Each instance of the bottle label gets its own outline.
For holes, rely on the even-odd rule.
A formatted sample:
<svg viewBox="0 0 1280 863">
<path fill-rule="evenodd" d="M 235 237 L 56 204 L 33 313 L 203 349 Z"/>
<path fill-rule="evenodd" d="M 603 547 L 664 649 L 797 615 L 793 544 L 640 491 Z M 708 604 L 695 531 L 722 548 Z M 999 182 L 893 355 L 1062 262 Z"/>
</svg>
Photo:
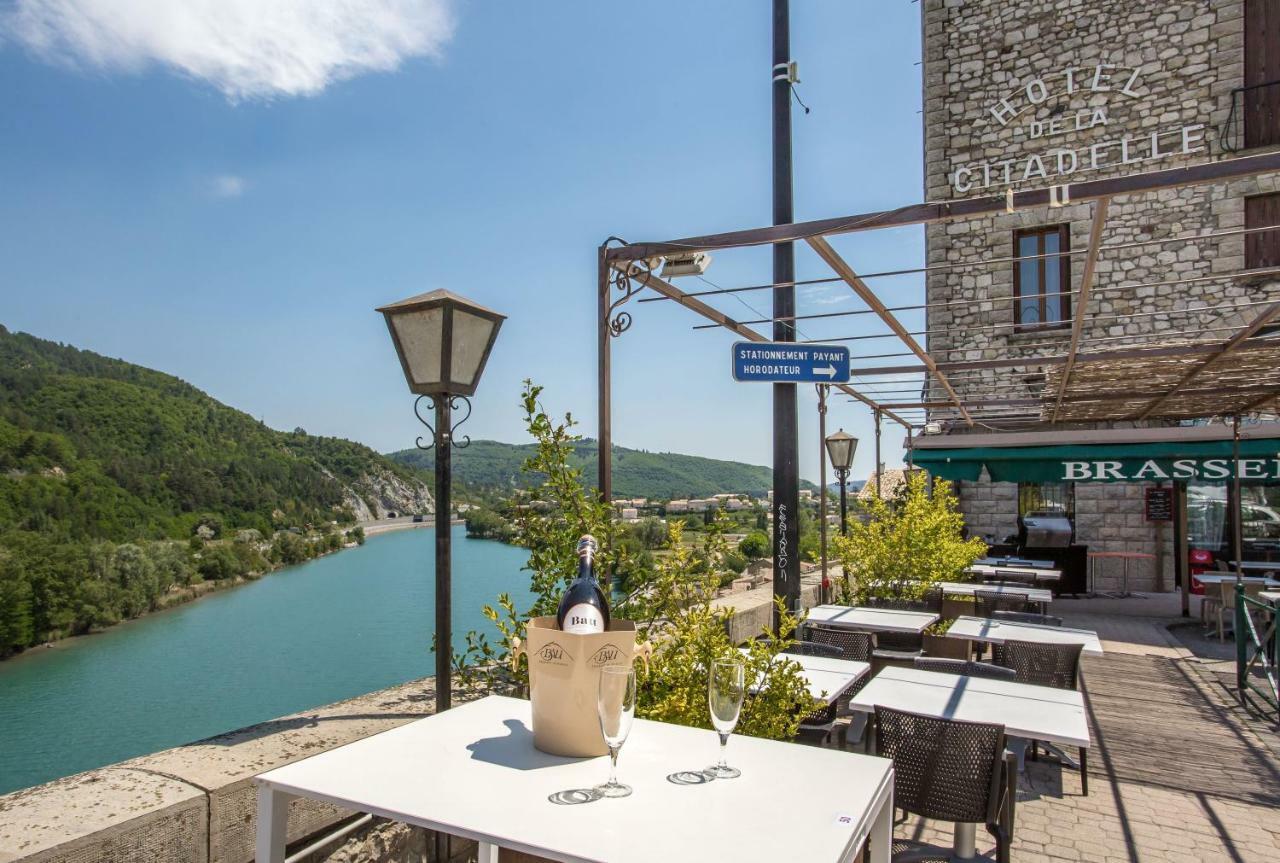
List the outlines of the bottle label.
<svg viewBox="0 0 1280 863">
<path fill-rule="evenodd" d="M 580 603 L 571 607 L 565 615 L 564 620 L 563 631 L 574 634 L 592 634 L 604 632 L 604 620 L 600 609 L 593 605 L 586 603 Z"/>
</svg>

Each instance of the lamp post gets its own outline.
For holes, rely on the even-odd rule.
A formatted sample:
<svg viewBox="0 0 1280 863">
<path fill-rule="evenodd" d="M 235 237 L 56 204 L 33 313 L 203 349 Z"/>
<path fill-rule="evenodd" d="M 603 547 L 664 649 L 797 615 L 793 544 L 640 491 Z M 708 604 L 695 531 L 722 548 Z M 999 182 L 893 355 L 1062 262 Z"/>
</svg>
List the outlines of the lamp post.
<svg viewBox="0 0 1280 863">
<path fill-rule="evenodd" d="M 826 438 L 826 447 L 833 469 L 840 481 L 840 535 L 847 535 L 847 479 L 858 442 L 856 438 L 844 432 L 842 428 Z"/>
<path fill-rule="evenodd" d="M 472 412 L 469 397 L 474 394 L 499 330 L 506 317 L 449 292 L 438 289 L 376 309 L 383 314 L 411 393 L 418 395 L 413 412 L 431 433 L 427 444 L 420 436 L 415 443 L 423 450 L 435 449 L 435 610 L 436 712 L 448 710 L 451 696 L 451 448 L 467 446 L 469 437 L 458 443 L 453 434 Z M 434 424 L 421 414 L 420 406 L 424 399 L 434 411 Z M 454 424 L 452 412 L 464 405 L 467 413 Z"/>
</svg>

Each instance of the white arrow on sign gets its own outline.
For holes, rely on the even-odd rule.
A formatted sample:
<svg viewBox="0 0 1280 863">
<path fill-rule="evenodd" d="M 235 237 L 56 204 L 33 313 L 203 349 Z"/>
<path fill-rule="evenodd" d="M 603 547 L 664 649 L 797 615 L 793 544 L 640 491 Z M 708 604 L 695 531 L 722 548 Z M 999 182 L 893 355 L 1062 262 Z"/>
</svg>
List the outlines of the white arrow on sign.
<svg viewBox="0 0 1280 863">
<path fill-rule="evenodd" d="M 818 374 L 827 376 L 833 379 L 837 370 L 832 366 L 829 365 L 825 367 L 814 367 L 814 374 Z"/>
</svg>

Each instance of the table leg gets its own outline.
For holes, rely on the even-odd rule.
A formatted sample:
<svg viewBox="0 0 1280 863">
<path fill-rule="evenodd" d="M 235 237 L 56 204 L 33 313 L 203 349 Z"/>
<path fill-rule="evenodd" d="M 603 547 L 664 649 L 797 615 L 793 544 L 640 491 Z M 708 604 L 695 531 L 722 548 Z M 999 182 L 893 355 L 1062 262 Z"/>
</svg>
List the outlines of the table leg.
<svg viewBox="0 0 1280 863">
<path fill-rule="evenodd" d="M 480 841 L 478 844 L 478 850 L 477 863 L 499 863 L 499 846 L 488 842 Z"/>
<path fill-rule="evenodd" d="M 892 852 L 894 808 L 892 784 L 886 790 L 879 810 L 876 814 L 867 838 L 868 852 L 867 858 L 870 863 L 890 863 Z"/>
<path fill-rule="evenodd" d="M 274 789 L 264 783 L 258 787 L 257 807 L 256 863 L 283 863 L 286 849 L 289 803 L 295 796 Z"/>
<path fill-rule="evenodd" d="M 976 857 L 976 823 L 954 823 L 953 852 L 955 857 L 966 860 Z"/>
</svg>

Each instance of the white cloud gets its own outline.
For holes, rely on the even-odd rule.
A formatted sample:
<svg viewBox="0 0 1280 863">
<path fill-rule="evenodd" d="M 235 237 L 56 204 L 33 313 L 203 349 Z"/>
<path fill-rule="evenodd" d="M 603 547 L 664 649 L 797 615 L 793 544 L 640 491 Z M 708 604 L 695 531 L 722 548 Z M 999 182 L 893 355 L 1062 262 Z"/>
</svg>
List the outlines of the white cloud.
<svg viewBox="0 0 1280 863">
<path fill-rule="evenodd" d="M 438 57 L 453 32 L 452 0 L 17 0 L 7 11 L 0 7 L 0 30 L 45 60 L 108 71 L 134 72 L 158 64 L 214 86 L 232 100 L 318 94 L 331 83 L 367 72 L 395 70 L 402 61 L 417 56 Z"/>
<path fill-rule="evenodd" d="M 248 185 L 246 180 L 242 177 L 234 175 L 219 175 L 211 179 L 209 186 L 210 193 L 216 198 L 237 198 L 243 195 Z"/>
</svg>

